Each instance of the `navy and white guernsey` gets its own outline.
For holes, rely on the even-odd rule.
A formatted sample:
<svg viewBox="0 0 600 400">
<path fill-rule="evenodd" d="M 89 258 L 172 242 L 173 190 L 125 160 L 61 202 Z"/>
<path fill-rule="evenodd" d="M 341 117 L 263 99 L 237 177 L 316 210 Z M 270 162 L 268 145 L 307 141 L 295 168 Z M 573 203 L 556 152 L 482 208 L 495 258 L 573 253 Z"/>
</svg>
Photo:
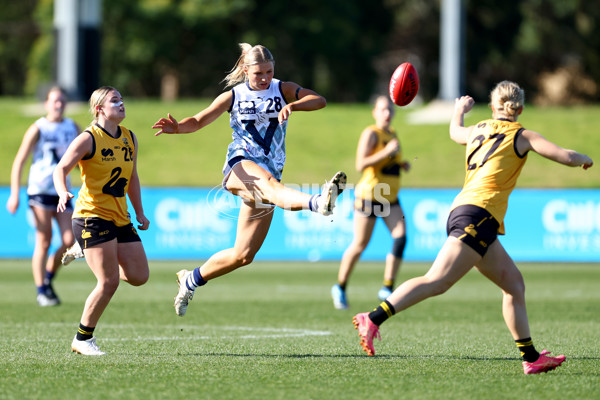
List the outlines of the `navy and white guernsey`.
<svg viewBox="0 0 600 400">
<path fill-rule="evenodd" d="M 279 124 L 278 115 L 282 108 L 287 104 L 281 90 L 281 81 L 273 78 L 268 89 L 260 91 L 251 89 L 246 81 L 232 88 L 233 97 L 230 112 L 230 125 L 233 130 L 232 135 L 233 142 L 228 146 L 227 157 L 223 170 L 226 179 L 237 160 L 245 159 L 253 161 L 270 172 L 276 179 L 280 180 L 285 161 L 285 138 L 287 126 L 287 121 Z"/>
<path fill-rule="evenodd" d="M 33 151 L 32 162 L 29 172 L 27 194 L 30 195 L 57 195 L 54 185 L 52 175 L 57 164 L 66 151 L 70 143 L 75 139 L 78 134 L 77 128 L 74 122 L 70 118 L 65 118 L 60 122 L 52 122 L 43 117 L 38 119 L 35 123 L 39 130 L 39 138 L 34 147 Z M 70 188 L 70 181 L 67 176 L 67 187 Z"/>
</svg>

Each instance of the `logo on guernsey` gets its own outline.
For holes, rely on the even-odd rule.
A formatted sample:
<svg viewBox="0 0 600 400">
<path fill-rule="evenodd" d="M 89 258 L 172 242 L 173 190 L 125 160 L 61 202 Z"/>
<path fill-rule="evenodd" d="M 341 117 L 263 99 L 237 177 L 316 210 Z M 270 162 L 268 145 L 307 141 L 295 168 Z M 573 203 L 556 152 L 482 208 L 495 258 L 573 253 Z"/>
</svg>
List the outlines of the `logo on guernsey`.
<svg viewBox="0 0 600 400">
<path fill-rule="evenodd" d="M 239 113 L 243 115 L 250 114 L 256 114 L 256 107 L 254 103 L 254 101 L 241 101 L 238 103 Z"/>
<path fill-rule="evenodd" d="M 91 232 L 89 232 L 84 229 L 83 229 L 81 234 L 81 238 L 83 239 L 87 239 L 92 237 L 92 236 Z"/>
<path fill-rule="evenodd" d="M 105 148 L 101 150 L 102 157 L 102 161 L 116 161 L 116 157 L 114 157 L 114 153 L 112 149 L 108 148 Z"/>
<path fill-rule="evenodd" d="M 127 138 L 122 138 L 123 143 L 126 145 L 128 145 L 128 141 Z"/>
</svg>

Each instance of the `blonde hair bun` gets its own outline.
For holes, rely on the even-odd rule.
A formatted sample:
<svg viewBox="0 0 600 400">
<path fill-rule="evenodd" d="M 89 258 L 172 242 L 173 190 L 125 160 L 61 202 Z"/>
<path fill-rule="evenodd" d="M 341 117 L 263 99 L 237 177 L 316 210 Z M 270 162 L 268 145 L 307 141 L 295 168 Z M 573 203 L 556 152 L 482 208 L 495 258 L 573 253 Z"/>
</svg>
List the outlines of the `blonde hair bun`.
<svg viewBox="0 0 600 400">
<path fill-rule="evenodd" d="M 517 83 L 505 80 L 497 84 L 490 94 L 490 105 L 498 112 L 503 113 L 509 116 L 513 116 L 523 107 L 525 98 L 524 91 Z"/>
</svg>

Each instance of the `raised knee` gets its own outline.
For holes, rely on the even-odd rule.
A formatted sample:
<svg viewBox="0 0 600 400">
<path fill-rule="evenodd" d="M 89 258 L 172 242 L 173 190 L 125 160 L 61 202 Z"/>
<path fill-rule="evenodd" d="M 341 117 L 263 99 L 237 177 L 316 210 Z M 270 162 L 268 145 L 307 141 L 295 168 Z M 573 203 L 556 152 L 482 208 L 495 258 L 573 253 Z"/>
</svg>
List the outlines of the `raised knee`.
<svg viewBox="0 0 600 400">
<path fill-rule="evenodd" d="M 133 286 L 140 286 L 148 282 L 149 276 L 149 272 L 145 274 L 136 276 L 127 280 L 127 282 Z"/>
<path fill-rule="evenodd" d="M 523 280 L 516 282 L 512 284 L 510 288 L 506 289 L 503 290 L 504 295 L 507 296 L 511 296 L 514 298 L 524 299 L 525 295 L 525 284 Z"/>
<path fill-rule="evenodd" d="M 280 204 L 280 200 L 277 195 L 279 188 L 281 184 L 277 179 L 271 176 L 265 181 L 265 184 L 260 187 L 259 191 L 263 193 L 263 197 L 261 200 L 269 202 L 275 204 L 283 209 L 285 206 L 284 204 Z"/>
<path fill-rule="evenodd" d="M 442 280 L 431 281 L 431 286 L 432 292 L 434 296 L 440 295 L 446 292 L 452 287 L 452 283 Z"/>
</svg>

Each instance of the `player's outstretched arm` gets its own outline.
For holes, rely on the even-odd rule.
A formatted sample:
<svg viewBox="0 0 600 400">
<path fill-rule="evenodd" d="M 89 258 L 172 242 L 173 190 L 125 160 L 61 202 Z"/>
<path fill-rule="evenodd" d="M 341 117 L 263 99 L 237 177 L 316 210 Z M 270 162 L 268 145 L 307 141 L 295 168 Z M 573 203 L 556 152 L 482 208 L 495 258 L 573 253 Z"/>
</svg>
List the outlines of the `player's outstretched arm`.
<svg viewBox="0 0 600 400">
<path fill-rule="evenodd" d="M 159 131 L 154 134 L 157 136 L 163 133 L 172 134 L 191 133 L 201 129 L 214 121 L 222 114 L 230 108 L 233 98 L 232 91 L 227 91 L 218 96 L 211 104 L 211 105 L 192 117 L 183 118 L 179 123 L 169 112 L 168 117 L 159 119 L 152 127 L 154 129 L 159 129 Z"/>
<path fill-rule="evenodd" d="M 528 130 L 524 130 L 517 143 L 518 149 L 521 154 L 525 154 L 526 151 L 531 150 L 550 160 L 569 166 L 576 167 L 580 166 L 584 169 L 590 168 L 593 164 L 593 160 L 588 156 L 569 149 L 565 149 L 548 140 L 540 134 L 536 132 Z"/>
</svg>

